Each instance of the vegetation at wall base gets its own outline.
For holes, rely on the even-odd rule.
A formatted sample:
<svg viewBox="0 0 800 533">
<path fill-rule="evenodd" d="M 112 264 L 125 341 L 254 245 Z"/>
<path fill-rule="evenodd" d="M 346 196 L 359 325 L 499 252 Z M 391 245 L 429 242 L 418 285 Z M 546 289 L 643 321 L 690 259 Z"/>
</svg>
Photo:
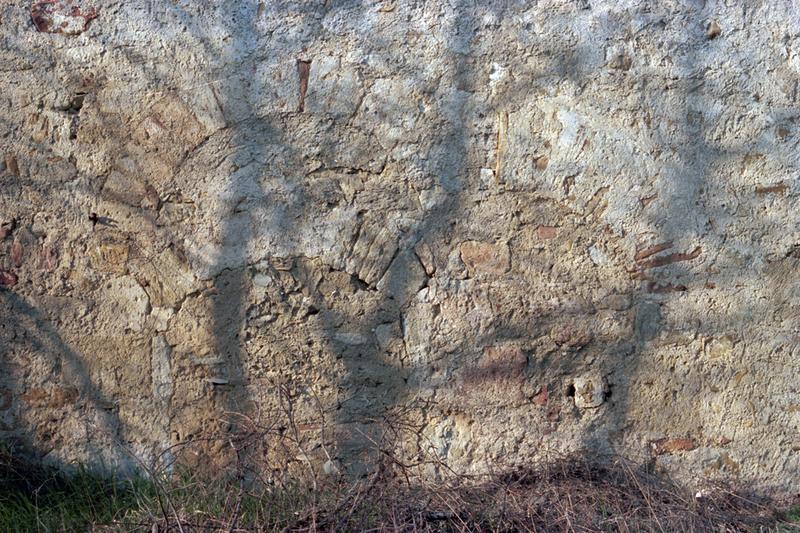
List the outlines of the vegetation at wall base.
<svg viewBox="0 0 800 533">
<path fill-rule="evenodd" d="M 68 473 L 33 463 L 14 454 L 8 449 L 0 447 L 0 531 L 6 532 L 65 531 L 90 531 L 95 525 L 112 523 L 126 512 L 137 507 L 140 503 L 153 497 L 152 484 L 142 479 L 115 480 L 80 467 Z"/>
<path fill-rule="evenodd" d="M 313 485 L 246 483 L 229 474 L 213 479 L 201 478 L 186 471 L 168 478 L 114 480 L 80 469 L 68 475 L 23 461 L 7 451 L 0 451 L 0 532 L 88 531 L 99 532 L 196 532 L 427 531 L 431 532 L 494 531 L 555 531 L 580 532 L 631 531 L 733 532 L 746 531 L 800 531 L 800 507 L 797 502 L 779 502 L 721 486 L 707 490 L 700 498 L 640 467 L 636 467 L 620 459 L 602 464 L 588 462 L 583 456 L 571 456 L 532 468 L 477 478 L 458 476 L 435 484 L 405 479 L 387 466 L 357 480 L 330 477 Z"/>
</svg>

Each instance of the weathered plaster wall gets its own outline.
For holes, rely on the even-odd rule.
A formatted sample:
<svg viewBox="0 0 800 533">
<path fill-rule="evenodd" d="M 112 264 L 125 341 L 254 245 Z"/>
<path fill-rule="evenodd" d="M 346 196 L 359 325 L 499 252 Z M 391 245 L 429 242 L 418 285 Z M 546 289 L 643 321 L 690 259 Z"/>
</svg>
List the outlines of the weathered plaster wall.
<svg viewBox="0 0 800 533">
<path fill-rule="evenodd" d="M 54 462 L 84 461 L 129 469 L 175 444 L 232 431 L 218 420 L 231 410 L 266 419 L 291 412 L 303 451 L 298 461 L 319 470 L 368 464 L 373 439 L 412 457 L 421 446 L 462 472 L 525 464 L 546 452 L 585 449 L 654 457 L 655 463 L 688 479 L 723 477 L 783 491 L 800 488 L 800 423 L 798 167 L 800 13 L 789 1 L 616 0 L 508 1 L 98 1 L 94 3 L 0 1 L 0 307 L 0 437 L 32 448 Z M 224 456 L 225 440 L 191 453 L 203 462 Z M 397 439 L 385 428 L 404 423 Z"/>
</svg>

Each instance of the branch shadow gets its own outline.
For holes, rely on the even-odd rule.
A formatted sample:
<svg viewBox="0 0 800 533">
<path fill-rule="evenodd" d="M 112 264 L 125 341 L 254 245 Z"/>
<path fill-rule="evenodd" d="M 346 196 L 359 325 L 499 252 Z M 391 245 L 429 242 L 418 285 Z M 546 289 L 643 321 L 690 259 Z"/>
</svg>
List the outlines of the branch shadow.
<svg viewBox="0 0 800 533">
<path fill-rule="evenodd" d="M 652 186 L 658 197 L 581 190 L 581 175 L 569 166 L 574 162 L 532 158 L 528 176 L 502 176 L 500 163 L 479 152 L 495 141 L 482 112 L 506 116 L 525 104 L 531 80 L 561 84 L 580 94 L 596 62 L 596 52 L 574 53 L 545 49 L 546 66 L 517 80 L 506 100 L 475 102 L 484 76 L 472 55 L 480 40 L 478 12 L 502 22 L 517 13 L 512 8 L 461 1 L 452 5 L 455 16 L 438 27 L 447 56 L 435 74 L 398 69 L 409 84 L 427 87 L 426 101 L 442 127 L 433 137 L 410 140 L 367 128 L 377 120 L 408 133 L 415 127 L 393 85 L 383 79 L 362 91 L 360 102 L 346 103 L 314 87 L 340 68 L 314 36 L 324 24 L 361 26 L 365 40 L 382 23 L 373 4 L 356 1 L 314 6 L 271 6 L 270 20 L 292 19 L 297 32 L 261 29 L 262 2 L 228 2 L 215 7 L 228 15 L 227 26 L 200 32 L 197 17 L 175 5 L 169 12 L 197 34 L 198 44 L 221 71 L 230 62 L 243 62 L 242 72 L 208 81 L 226 124 L 199 141 L 172 169 L 190 187 L 192 169 L 207 163 L 203 150 L 219 150 L 224 182 L 218 189 L 197 192 L 196 203 L 215 198 L 219 210 L 202 222 L 214 227 L 212 237 L 195 236 L 194 244 L 209 240 L 205 257 L 185 234 L 168 229 L 155 212 L 134 207 L 134 221 L 122 221 L 121 234 L 138 224 L 160 229 L 162 244 L 171 243 L 203 270 L 203 284 L 186 297 L 208 298 L 209 349 L 192 378 L 205 382 L 195 400 L 164 404 L 169 411 L 209 408 L 186 427 L 170 412 L 171 444 L 232 439 L 239 431 L 234 414 L 254 414 L 262 404 L 275 405 L 278 387 L 293 386 L 314 452 L 355 477 L 367 472 L 400 443 L 387 442 L 387 419 L 398 406 L 410 405 L 419 427 L 417 445 L 469 469 L 479 456 L 498 467 L 505 456 L 559 447 L 565 420 L 576 421 L 577 441 L 589 454 L 642 447 L 626 436 L 638 414 L 638 374 L 652 365 L 671 365 L 656 352 L 663 346 L 714 334 L 714 328 L 670 321 L 670 313 L 699 286 L 693 259 L 663 262 L 672 252 L 689 256 L 706 229 L 707 213 L 694 211 L 693 200 L 711 188 L 703 179 L 719 160 L 737 155 L 711 147 L 691 108 L 677 110 L 675 128 L 647 127 L 656 146 L 680 146 L 679 164 L 665 170 Z M 604 283 L 601 273 L 577 288 L 576 276 L 565 275 L 557 244 L 545 243 L 534 251 L 525 239 L 571 228 L 579 246 L 601 242 L 605 193 L 615 203 L 648 201 L 634 216 L 646 217 L 650 230 L 637 253 L 671 242 L 678 244 L 609 268 L 631 270 L 627 283 L 615 278 L 603 301 L 577 301 Z M 304 111 L 263 110 L 262 92 L 274 89 L 244 76 L 248 68 L 256 79 L 262 58 L 279 44 L 298 53 L 287 61 L 311 64 Z M 11 293 L 2 292 L 7 306 L 29 319 L 12 319 L 10 331 L 28 330 L 68 356 L 79 388 L 101 413 L 102 424 L 121 432 L 123 425 L 88 376 L 82 360 L 32 306 Z M 494 280 L 462 262 L 459 245 L 468 238 L 491 243 L 495 230 L 469 202 L 474 198 L 493 207 L 492 215 L 515 219 L 509 270 Z M 535 295 L 505 295 L 513 276 L 544 279 L 562 289 L 556 305 L 537 300 Z M 390 192 L 408 192 L 407 205 L 374 200 L 386 191 L 386 177 L 415 167 L 422 169 Z M 686 380 L 666 404 L 674 418 L 703 384 Z M 542 430 L 499 440 L 491 434 L 514 416 Z M 83 193 L 111 203 L 126 204 L 125 191 L 108 193 L 104 182 L 86 184 Z M 121 53 L 157 87 L 161 74 L 132 51 Z M 544 194 L 541 175 L 564 178 L 564 195 Z M 689 104 L 698 76 L 689 73 L 675 90 Z M 722 318 L 732 323 L 764 310 L 754 303 Z M 174 342 L 170 380 L 179 381 L 183 354 Z M 643 109 L 662 93 L 641 86 L 636 104 Z M 535 36 L 526 29 L 503 52 L 530 45 Z M 195 461 L 200 464 L 225 453 L 215 441 Z M 748 281 L 736 269 L 716 279 L 730 285 Z M 622 343 L 603 331 L 603 320 L 629 335 Z M 301 80 L 276 83 L 275 94 L 289 85 L 299 101 Z M 705 38 L 699 25 L 685 42 L 696 49 Z M 680 72 L 695 73 L 698 59 L 689 53 Z M 475 329 L 466 333 L 452 325 L 460 313 Z M 625 84 L 625 60 L 613 58 L 619 82 Z M 585 389 L 576 386 L 575 375 L 601 381 Z M 575 398 L 583 393 L 601 395 L 583 408 Z M 475 429 L 491 410 L 498 418 L 484 429 Z M 311 423 L 320 410 L 333 429 Z M 530 258 L 536 272 L 526 275 L 518 265 Z M 325 214 L 308 213 L 313 203 L 324 205 Z M 430 250 L 430 243 L 446 243 L 452 250 Z M 486 184 L 482 172 L 494 169 L 493 182 Z M 697 429 L 687 424 L 675 423 L 687 434 Z M 224 136 L 224 148 L 206 146 Z M 270 45 L 262 47 L 261 34 L 269 34 Z M 152 154 L 130 153 L 146 162 Z M 592 235 L 579 227 L 596 224 Z M 515 415 L 497 414 L 510 405 Z M 467 441 L 455 455 L 457 439 Z M 219 185 L 211 179 L 196 188 Z M 658 155 L 647 163 L 659 168 Z M 445 402 L 441 391 L 455 394 Z"/>
</svg>

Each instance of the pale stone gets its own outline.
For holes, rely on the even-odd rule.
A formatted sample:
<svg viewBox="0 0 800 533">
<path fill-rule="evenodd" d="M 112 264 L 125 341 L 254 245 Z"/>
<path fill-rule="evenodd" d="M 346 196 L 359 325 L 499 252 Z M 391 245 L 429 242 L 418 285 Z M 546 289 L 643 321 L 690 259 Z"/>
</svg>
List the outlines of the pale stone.
<svg viewBox="0 0 800 533">
<path fill-rule="evenodd" d="M 159 332 L 163 332 L 167 330 L 169 325 L 169 321 L 175 314 L 173 309 L 161 307 L 153 307 L 151 311 L 151 316 L 154 323 L 155 330 Z"/>
<path fill-rule="evenodd" d="M 189 267 L 172 248 L 168 248 L 160 253 L 143 261 L 139 267 L 139 273 L 147 282 L 145 289 L 149 294 L 154 306 L 167 307 L 176 307 L 191 292 L 197 288 L 197 281 Z"/>
<path fill-rule="evenodd" d="M 262 273 L 258 273 L 253 276 L 253 284 L 258 287 L 265 287 L 269 286 L 272 282 L 272 276 Z"/>
<path fill-rule="evenodd" d="M 576 377 L 573 382 L 574 392 L 574 401 L 576 406 L 580 409 L 589 409 L 596 408 L 602 405 L 604 401 L 607 385 L 604 377 L 598 374 L 592 374 Z"/>
<path fill-rule="evenodd" d="M 368 341 L 366 337 L 360 334 L 352 332 L 339 332 L 334 335 L 334 339 L 337 341 L 347 345 L 362 345 L 367 343 Z"/>
<path fill-rule="evenodd" d="M 113 329 L 113 333 L 122 334 L 126 328 L 136 332 L 142 331 L 145 325 L 146 318 L 150 310 L 150 302 L 147 294 L 134 278 L 128 276 L 112 279 L 101 292 L 102 306 L 101 310 L 107 322 Z"/>
<path fill-rule="evenodd" d="M 152 338 L 152 357 L 151 355 L 153 391 L 154 397 L 161 400 L 168 401 L 173 393 L 173 382 L 171 370 L 171 356 L 172 350 L 163 335 Z"/>
<path fill-rule="evenodd" d="M 598 266 L 603 266 L 611 263 L 606 253 L 596 246 L 592 245 L 589 249 L 589 256 L 592 262 L 593 263 Z"/>
<path fill-rule="evenodd" d="M 436 270 L 436 266 L 434 260 L 433 252 L 428 244 L 424 242 L 420 242 L 415 246 L 414 250 L 416 254 L 423 266 L 427 275 L 433 275 Z"/>
<path fill-rule="evenodd" d="M 379 345 L 383 348 L 387 348 L 395 337 L 395 330 L 400 328 L 397 328 L 397 324 L 381 324 L 375 328 L 374 332 Z"/>
<path fill-rule="evenodd" d="M 486 168 L 482 168 L 480 171 L 480 179 L 482 187 L 486 189 L 490 188 L 494 185 L 496 181 L 495 174 L 494 170 Z"/>
<path fill-rule="evenodd" d="M 734 350 L 735 342 L 732 337 L 725 335 L 720 338 L 712 340 L 707 346 L 707 355 L 709 359 L 713 359 L 726 358 L 730 356 Z"/>
</svg>

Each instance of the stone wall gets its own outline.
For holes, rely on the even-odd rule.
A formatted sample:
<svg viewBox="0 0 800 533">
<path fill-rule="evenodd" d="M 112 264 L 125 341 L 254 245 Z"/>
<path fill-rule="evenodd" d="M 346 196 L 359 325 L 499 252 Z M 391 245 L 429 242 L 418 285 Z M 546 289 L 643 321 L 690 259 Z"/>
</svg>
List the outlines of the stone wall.
<svg viewBox="0 0 800 533">
<path fill-rule="evenodd" d="M 689 481 L 720 477 L 778 491 L 800 488 L 799 230 L 798 193 L 800 13 L 789 1 L 617 0 L 504 1 L 272 0 L 37 2 L 1 1 L 0 6 L 0 308 L 0 437 L 62 465 L 76 460 L 123 470 L 174 456 L 181 445 L 237 430 L 225 421 L 234 412 L 265 422 L 290 419 L 299 465 L 322 471 L 364 468 L 377 443 L 413 460 L 422 451 L 465 473 L 525 465 L 545 455 L 573 450 L 620 453 L 645 459 Z M 214 464 L 228 448 L 221 442 L 201 446 L 182 460 Z"/>
</svg>

